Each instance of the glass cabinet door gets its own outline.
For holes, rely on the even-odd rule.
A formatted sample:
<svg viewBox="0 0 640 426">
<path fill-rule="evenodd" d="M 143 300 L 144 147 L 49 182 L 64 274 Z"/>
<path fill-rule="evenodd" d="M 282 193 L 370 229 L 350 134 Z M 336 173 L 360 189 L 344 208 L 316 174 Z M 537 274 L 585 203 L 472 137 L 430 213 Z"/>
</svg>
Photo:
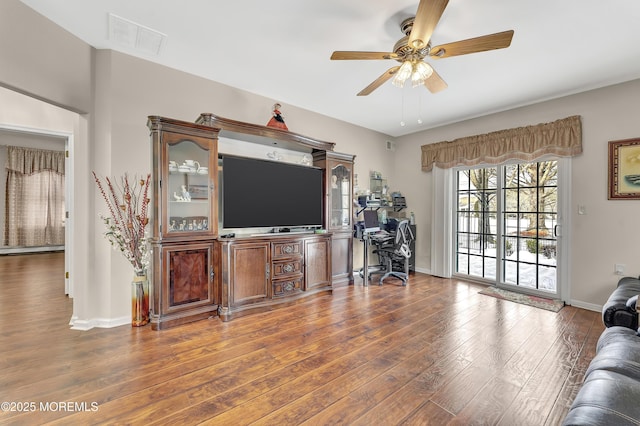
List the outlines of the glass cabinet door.
<svg viewBox="0 0 640 426">
<path fill-rule="evenodd" d="M 211 206 L 213 201 L 211 197 L 209 169 L 211 152 L 192 140 L 183 139 L 173 143 L 169 143 L 167 148 L 168 168 L 168 183 L 165 187 L 167 203 L 167 233 L 181 233 L 206 232 L 211 230 Z"/>
<path fill-rule="evenodd" d="M 331 204 L 330 207 L 330 228 L 350 228 L 351 224 L 351 170 L 343 165 L 339 164 L 331 168 L 330 183 Z"/>
</svg>

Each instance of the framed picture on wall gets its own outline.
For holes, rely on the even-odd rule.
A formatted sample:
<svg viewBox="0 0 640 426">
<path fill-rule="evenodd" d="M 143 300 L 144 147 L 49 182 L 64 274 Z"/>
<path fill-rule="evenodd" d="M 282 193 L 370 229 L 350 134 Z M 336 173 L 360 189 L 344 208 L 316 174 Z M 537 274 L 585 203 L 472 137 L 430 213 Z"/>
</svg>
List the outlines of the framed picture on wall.
<svg viewBox="0 0 640 426">
<path fill-rule="evenodd" d="M 640 199 L 640 138 L 634 138 L 609 142 L 609 151 L 608 184 L 609 190 L 608 199 Z"/>
</svg>

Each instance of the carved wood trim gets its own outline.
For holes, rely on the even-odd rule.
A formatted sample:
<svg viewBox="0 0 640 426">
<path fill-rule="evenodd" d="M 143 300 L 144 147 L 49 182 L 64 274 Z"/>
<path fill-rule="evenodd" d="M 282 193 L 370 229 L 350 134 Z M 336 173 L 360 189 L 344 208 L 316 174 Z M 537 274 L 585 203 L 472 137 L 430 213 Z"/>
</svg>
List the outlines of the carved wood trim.
<svg viewBox="0 0 640 426">
<path fill-rule="evenodd" d="M 217 116 L 211 113 L 202 113 L 195 122 L 197 124 L 221 129 L 220 136 L 251 142 L 265 144 L 265 140 L 271 140 L 270 145 L 280 145 L 282 142 L 282 147 L 295 150 L 308 152 L 323 151 L 333 151 L 335 143 L 323 141 L 285 130 L 233 120 Z"/>
</svg>

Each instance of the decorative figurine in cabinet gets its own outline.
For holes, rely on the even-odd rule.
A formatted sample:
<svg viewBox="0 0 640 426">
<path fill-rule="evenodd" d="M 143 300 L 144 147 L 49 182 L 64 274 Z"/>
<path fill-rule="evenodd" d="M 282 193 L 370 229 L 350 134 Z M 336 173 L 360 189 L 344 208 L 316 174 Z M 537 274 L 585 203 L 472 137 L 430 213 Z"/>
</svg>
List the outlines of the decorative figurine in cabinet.
<svg viewBox="0 0 640 426">
<path fill-rule="evenodd" d="M 148 126 L 151 131 L 153 175 L 152 249 L 152 307 L 151 318 L 152 328 L 159 329 L 211 316 L 217 312 L 219 296 L 214 288 L 215 264 L 214 242 L 217 235 L 217 169 L 218 165 L 217 144 L 218 129 L 163 117 L 150 116 Z"/>
<path fill-rule="evenodd" d="M 353 284 L 353 167 L 355 156 L 331 151 L 314 152 L 314 165 L 325 169 L 325 226 L 332 235 L 332 258 L 333 284 Z"/>
</svg>

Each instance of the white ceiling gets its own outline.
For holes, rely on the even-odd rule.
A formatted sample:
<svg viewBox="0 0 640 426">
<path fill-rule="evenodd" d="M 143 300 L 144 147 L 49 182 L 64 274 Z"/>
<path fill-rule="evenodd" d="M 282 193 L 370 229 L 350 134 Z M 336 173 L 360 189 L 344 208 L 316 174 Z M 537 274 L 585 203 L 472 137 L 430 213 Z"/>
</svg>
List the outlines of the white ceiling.
<svg viewBox="0 0 640 426">
<path fill-rule="evenodd" d="M 449 85 L 448 89 L 433 95 L 423 87 L 399 89 L 388 82 L 367 97 L 356 97 L 358 92 L 396 63 L 392 60 L 356 61 L 330 61 L 333 50 L 392 51 L 395 42 L 403 36 L 399 28 L 402 20 L 415 14 L 419 0 L 243 0 L 223 1 L 201 0 L 21 0 L 26 4 L 95 48 L 116 50 L 270 98 L 282 104 L 284 117 L 289 104 L 397 137 L 433 127 L 591 89 L 640 78 L 640 0 L 482 0 L 451 0 L 432 36 L 432 44 L 436 45 L 511 29 L 515 31 L 511 46 L 505 49 L 441 59 L 426 59 Z M 127 46 L 109 38 L 109 13 L 142 26 L 166 36 L 157 54 Z"/>
</svg>

